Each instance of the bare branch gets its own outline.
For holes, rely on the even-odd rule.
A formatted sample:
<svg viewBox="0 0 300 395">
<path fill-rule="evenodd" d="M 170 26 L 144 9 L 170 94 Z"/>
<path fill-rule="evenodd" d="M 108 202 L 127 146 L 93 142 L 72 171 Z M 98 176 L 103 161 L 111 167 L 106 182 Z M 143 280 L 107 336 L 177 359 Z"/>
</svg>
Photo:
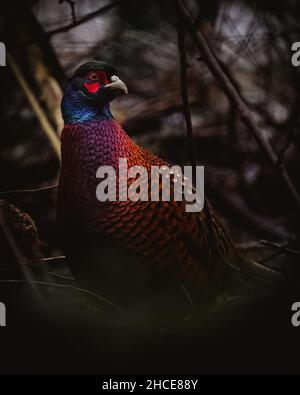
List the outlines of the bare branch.
<svg viewBox="0 0 300 395">
<path fill-rule="evenodd" d="M 178 19 L 178 25 L 177 29 L 178 35 L 178 46 L 180 58 L 180 72 L 181 94 L 183 106 L 183 111 L 185 119 L 186 125 L 186 129 L 188 144 L 189 156 L 191 164 L 195 171 L 196 161 L 194 146 L 193 141 L 193 131 L 191 119 L 191 115 L 188 96 L 187 81 L 187 67 L 188 67 L 187 63 L 185 45 L 185 32 L 183 24 Z"/>
<path fill-rule="evenodd" d="M 62 4 L 64 2 L 68 3 L 70 6 L 71 12 L 73 23 L 76 23 L 77 21 L 75 10 L 75 1 L 71 0 L 59 0 L 59 3 Z"/>
<path fill-rule="evenodd" d="M 52 185 L 54 186 L 40 187 L 42 188 L 28 189 L 12 190 L 4 191 L 0 191 L 0 196 L 12 195 L 15 194 L 32 193 L 39 192 L 43 192 L 56 189 L 58 188 L 58 185 Z"/>
<path fill-rule="evenodd" d="M 204 57 L 207 64 L 211 72 L 219 83 L 230 102 L 234 105 L 240 116 L 250 133 L 264 153 L 266 158 L 279 176 L 296 205 L 299 210 L 300 206 L 300 197 L 293 184 L 283 165 L 278 166 L 277 156 L 273 149 L 257 126 L 252 117 L 251 112 L 245 102 L 241 95 L 236 88 L 235 85 L 224 71 L 224 65 L 220 63 L 220 62 L 201 30 L 196 31 L 181 1 L 180 0 L 176 0 L 181 17 L 190 35 L 201 53 Z"/>
<path fill-rule="evenodd" d="M 120 4 L 120 0 L 113 2 L 104 6 L 97 10 L 86 15 L 80 19 L 75 22 L 69 24 L 47 32 L 45 33 L 49 36 L 52 36 L 56 34 L 65 32 L 82 24 L 87 22 L 100 15 L 119 5 Z"/>
<path fill-rule="evenodd" d="M 58 273 L 52 272 L 47 272 L 50 274 L 53 276 L 54 276 L 61 279 L 71 281 L 75 281 L 75 278 L 73 277 L 63 275 Z"/>
<path fill-rule="evenodd" d="M 197 307 L 189 292 L 187 291 L 186 287 L 182 286 L 181 285 L 181 289 L 185 295 L 188 301 L 191 306 L 195 316 L 196 317 L 198 318 L 199 316 L 199 312 Z"/>
<path fill-rule="evenodd" d="M 286 141 L 279 153 L 278 155 L 277 162 L 278 166 L 282 166 L 284 159 L 285 154 L 288 149 L 293 142 L 295 137 L 294 133 L 292 132 L 290 132 Z"/>
<path fill-rule="evenodd" d="M 265 240 L 260 240 L 260 243 L 265 246 L 271 247 L 286 252 L 293 254 L 299 255 L 300 253 L 300 251 L 298 250 L 292 249 L 288 247 L 286 246 L 288 245 L 273 242 Z"/>
<path fill-rule="evenodd" d="M 36 260 L 34 260 L 26 261 L 25 264 L 44 263 L 46 263 L 51 261 L 62 260 L 63 260 L 67 257 L 63 255 L 60 256 L 48 257 L 47 257 Z"/>
</svg>

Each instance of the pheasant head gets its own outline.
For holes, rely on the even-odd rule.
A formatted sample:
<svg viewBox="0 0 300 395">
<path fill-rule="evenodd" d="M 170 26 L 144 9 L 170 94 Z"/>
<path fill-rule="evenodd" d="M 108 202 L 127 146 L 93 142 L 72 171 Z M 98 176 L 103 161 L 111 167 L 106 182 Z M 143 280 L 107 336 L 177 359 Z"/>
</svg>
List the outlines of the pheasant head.
<svg viewBox="0 0 300 395">
<path fill-rule="evenodd" d="M 77 69 L 67 85 L 62 102 L 62 114 L 65 124 L 72 124 L 94 120 L 99 120 L 107 118 L 113 118 L 108 104 L 119 94 L 128 93 L 126 85 L 121 81 L 117 75 L 117 70 L 112 66 L 103 62 L 97 61 L 92 61 L 82 65 Z"/>
</svg>

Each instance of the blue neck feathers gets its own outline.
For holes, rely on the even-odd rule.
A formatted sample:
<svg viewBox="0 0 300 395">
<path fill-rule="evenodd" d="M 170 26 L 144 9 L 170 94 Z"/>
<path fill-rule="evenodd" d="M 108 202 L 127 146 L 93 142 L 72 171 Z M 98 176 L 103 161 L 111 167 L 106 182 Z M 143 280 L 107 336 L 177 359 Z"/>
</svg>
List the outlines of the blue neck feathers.
<svg viewBox="0 0 300 395">
<path fill-rule="evenodd" d="M 69 94 L 66 92 L 62 100 L 61 107 L 63 119 L 65 124 L 73 124 L 86 122 L 95 120 L 108 119 L 106 118 L 113 119 L 113 117 L 110 110 L 109 103 L 105 103 L 104 105 L 91 105 L 91 103 L 86 103 L 79 92 L 76 94 Z"/>
</svg>

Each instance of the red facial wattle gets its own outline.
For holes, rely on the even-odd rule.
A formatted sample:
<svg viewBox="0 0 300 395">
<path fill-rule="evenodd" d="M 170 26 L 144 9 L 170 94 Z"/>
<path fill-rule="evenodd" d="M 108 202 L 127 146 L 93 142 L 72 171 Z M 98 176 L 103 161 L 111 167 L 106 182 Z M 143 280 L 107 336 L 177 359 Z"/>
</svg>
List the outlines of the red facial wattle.
<svg viewBox="0 0 300 395">
<path fill-rule="evenodd" d="M 98 82 L 90 82 L 92 83 L 86 82 L 84 84 L 85 88 L 89 91 L 88 92 L 92 93 L 96 93 L 100 88 L 100 82 L 96 81 Z"/>
<path fill-rule="evenodd" d="M 89 82 L 84 82 L 84 85 L 88 92 L 92 93 L 96 93 L 101 87 L 101 85 L 105 85 L 109 83 L 107 75 L 104 71 L 100 70 L 96 71 L 91 71 L 87 73 L 86 78 Z"/>
</svg>

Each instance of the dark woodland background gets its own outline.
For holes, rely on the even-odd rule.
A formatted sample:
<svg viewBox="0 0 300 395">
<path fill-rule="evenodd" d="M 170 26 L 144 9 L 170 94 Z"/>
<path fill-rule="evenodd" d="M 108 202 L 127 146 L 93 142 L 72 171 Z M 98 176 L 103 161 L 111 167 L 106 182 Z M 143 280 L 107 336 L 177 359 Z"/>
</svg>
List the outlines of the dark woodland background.
<svg viewBox="0 0 300 395">
<path fill-rule="evenodd" d="M 0 192 L 1 204 L 0 227 L 0 300 L 6 301 L 11 317 L 10 341 L 5 338 L 1 372 L 56 373 L 140 372 L 147 373 L 276 372 L 293 372 L 298 370 L 290 353 L 297 329 L 290 327 L 290 307 L 298 293 L 293 290 L 292 297 L 286 289 L 262 306 L 248 306 L 246 319 L 238 320 L 235 312 L 227 312 L 183 330 L 147 330 L 138 335 L 123 323 L 118 325 L 105 318 L 107 306 L 92 296 L 76 290 L 64 259 L 57 231 L 55 213 L 56 189 L 44 188 L 57 185 L 59 172 L 59 136 L 63 125 L 60 112 L 60 102 L 64 84 L 78 65 L 94 58 L 116 65 L 120 78 L 128 85 L 129 95 L 118 99 L 112 105 L 113 115 L 136 142 L 162 157 L 178 164 L 187 164 L 194 161 L 205 166 L 205 194 L 219 213 L 233 239 L 248 254 L 265 263 L 299 278 L 300 142 L 300 69 L 291 65 L 291 43 L 300 40 L 300 2 L 287 0 L 278 5 L 271 1 L 185 1 L 186 7 L 177 10 L 175 1 L 144 0 L 98 1 L 39 0 L 23 1 L 10 0 L 1 5 L 0 39 L 7 47 L 7 66 L 0 69 L 0 162 Z M 212 64 L 192 33 L 202 32 L 205 42 L 215 55 Z M 40 241 L 31 221 L 9 203 L 29 214 L 36 224 Z M 185 126 L 190 113 L 193 129 Z M 37 280 L 40 284 L 31 284 L 35 290 L 23 283 Z M 243 109 L 233 93 L 245 104 Z M 184 100 L 187 89 L 189 105 Z M 257 325 L 261 318 L 266 325 Z M 43 285 L 47 280 L 53 287 Z M 221 73 L 215 72 L 216 63 Z M 213 341 L 207 342 L 208 333 Z"/>
</svg>

